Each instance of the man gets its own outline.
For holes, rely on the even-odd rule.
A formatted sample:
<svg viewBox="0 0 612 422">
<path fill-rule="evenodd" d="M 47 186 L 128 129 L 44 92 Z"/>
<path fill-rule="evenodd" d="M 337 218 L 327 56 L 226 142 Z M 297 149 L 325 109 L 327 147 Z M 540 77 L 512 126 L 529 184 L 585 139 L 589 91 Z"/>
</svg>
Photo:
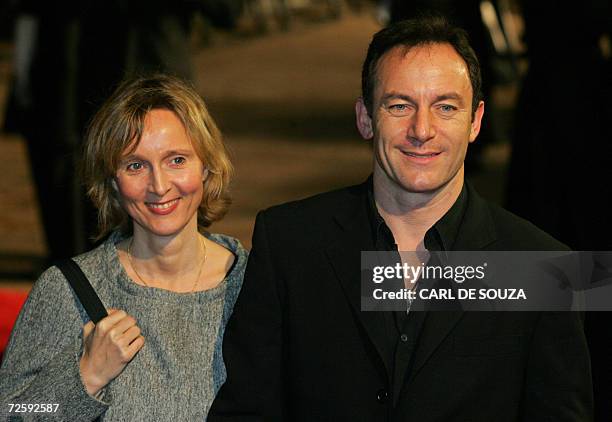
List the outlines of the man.
<svg viewBox="0 0 612 422">
<path fill-rule="evenodd" d="M 463 32 L 438 17 L 398 23 L 375 34 L 364 63 L 362 79 L 363 97 L 356 103 L 357 125 L 362 137 L 374 140 L 374 175 L 363 184 L 268 209 L 258 215 L 244 285 L 227 328 L 223 349 L 228 377 L 212 407 L 208 421 L 368 421 L 583 421 L 591 419 L 592 397 L 588 355 L 578 313 L 499 312 L 361 312 L 360 307 L 360 252 L 372 250 L 557 250 L 565 247 L 532 225 L 483 200 L 464 180 L 464 160 L 468 145 L 477 138 L 484 110 L 478 62 Z"/>
</svg>

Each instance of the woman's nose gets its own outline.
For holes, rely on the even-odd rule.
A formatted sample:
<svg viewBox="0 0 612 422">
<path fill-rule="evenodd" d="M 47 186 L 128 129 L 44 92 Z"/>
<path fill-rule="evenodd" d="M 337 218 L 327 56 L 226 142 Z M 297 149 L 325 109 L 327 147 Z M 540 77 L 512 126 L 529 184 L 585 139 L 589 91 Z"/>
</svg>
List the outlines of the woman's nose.
<svg viewBox="0 0 612 422">
<path fill-rule="evenodd" d="M 159 197 L 163 197 L 170 189 L 170 185 L 169 178 L 165 171 L 160 168 L 154 168 L 151 173 L 150 189 L 154 193 Z"/>
</svg>

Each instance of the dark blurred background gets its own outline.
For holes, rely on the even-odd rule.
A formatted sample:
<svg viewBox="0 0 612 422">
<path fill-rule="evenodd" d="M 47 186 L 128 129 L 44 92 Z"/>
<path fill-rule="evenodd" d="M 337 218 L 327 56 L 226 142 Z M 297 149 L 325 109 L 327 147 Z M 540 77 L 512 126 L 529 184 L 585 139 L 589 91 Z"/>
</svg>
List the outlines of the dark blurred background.
<svg viewBox="0 0 612 422">
<path fill-rule="evenodd" d="M 94 229 L 94 213 L 84 197 L 75 171 L 82 134 L 92 113 L 124 75 L 161 70 L 192 80 L 206 101 L 229 146 L 237 172 L 233 185 L 234 205 L 226 218 L 211 229 L 236 236 L 248 247 L 256 211 L 268 206 L 364 180 L 371 170 L 370 144 L 361 140 L 354 126 L 353 104 L 360 93 L 360 67 L 372 34 L 389 22 L 426 13 L 440 13 L 467 29 L 482 63 L 486 106 L 484 130 L 468 152 L 467 175 L 482 195 L 537 224 L 573 248 L 584 250 L 612 250 L 612 228 L 606 203 L 612 195 L 611 21 L 610 1 L 598 0 L 575 2 L 504 0 L 378 0 L 223 0 L 143 1 L 95 0 L 52 2 L 1 0 L 0 5 L 0 154 L 3 171 L 0 180 L 0 291 L 27 292 L 32 282 L 52 259 L 82 252 L 93 245 L 88 239 Z M 612 354 L 609 339 L 594 347 Z"/>
<path fill-rule="evenodd" d="M 361 140 L 354 126 L 353 103 L 360 94 L 360 67 L 371 35 L 388 22 L 428 12 L 442 13 L 468 29 L 483 64 L 487 98 L 486 125 L 477 143 L 469 150 L 469 175 L 484 195 L 499 203 L 505 203 L 506 170 L 509 161 L 515 106 L 520 90 L 520 81 L 527 68 L 526 48 L 523 43 L 524 21 L 518 2 L 501 2 L 329 0 L 186 0 L 169 3 L 164 1 L 67 1 L 53 4 L 24 0 L 3 0 L 0 7 L 0 150 L 8 168 L 0 182 L 0 278 L 4 281 L 31 280 L 53 259 L 74 255 L 92 247 L 89 237 L 95 229 L 94 212 L 83 195 L 76 170 L 82 138 L 89 118 L 123 76 L 161 70 L 191 80 L 204 97 L 231 150 L 237 172 L 233 188 L 235 203 L 228 217 L 213 228 L 236 236 L 249 246 L 254 215 L 259 208 L 363 180 L 372 168 L 369 144 Z"/>
</svg>

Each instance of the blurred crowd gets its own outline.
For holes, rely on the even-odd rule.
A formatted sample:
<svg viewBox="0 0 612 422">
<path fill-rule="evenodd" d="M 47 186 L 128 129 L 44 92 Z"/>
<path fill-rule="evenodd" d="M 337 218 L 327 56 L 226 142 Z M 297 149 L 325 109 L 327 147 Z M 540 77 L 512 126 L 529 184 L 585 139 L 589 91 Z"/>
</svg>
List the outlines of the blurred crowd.
<svg viewBox="0 0 612 422">
<path fill-rule="evenodd" d="M 96 218 L 78 177 L 81 140 L 92 113 L 125 76 L 163 71 L 193 81 L 192 46 L 194 22 L 202 22 L 209 29 L 232 31 L 246 18 L 257 33 L 291 29 L 297 10 L 314 6 L 326 20 L 339 18 L 344 10 L 375 12 L 381 24 L 425 14 L 442 14 L 466 29 L 482 63 L 485 101 L 491 97 L 493 85 L 519 84 L 520 90 L 507 137 L 512 147 L 506 191 L 506 208 L 534 223 L 575 250 L 612 250 L 612 225 L 605 201 L 612 196 L 612 104 L 611 3 L 606 0 L 572 2 L 513 0 L 383 0 L 376 2 L 361 0 L 190 0 L 169 2 L 160 0 L 43 2 L 30 0 L 6 0 L 0 3 L 1 36 L 14 44 L 14 71 L 3 130 L 21 134 L 26 142 L 50 259 L 73 256 L 91 248 Z M 612 350 L 610 339 L 590 334 L 595 382 L 612 372 L 607 356 Z M 498 138 L 493 119 L 487 120 L 476 145 L 485 146 Z M 601 332 L 609 317 L 587 319 L 587 331 Z M 469 156 L 468 167 L 477 170 L 482 158 L 475 149 Z M 487 113 L 495 113 L 493 101 L 487 101 Z"/>
<path fill-rule="evenodd" d="M 512 141 L 512 154 L 506 191 L 507 207 L 576 249 L 609 249 L 611 234 L 603 201 L 611 192 L 605 187 L 610 165 L 610 127 L 605 123 L 612 115 L 609 101 L 610 85 L 610 7 L 607 1 L 595 0 L 579 3 L 533 2 L 513 0 L 413 0 L 409 1 L 321 0 L 212 0 L 103 2 L 97 1 L 48 3 L 24 0 L 2 2 L 3 36 L 14 41 L 14 73 L 3 130 L 19 133 L 26 139 L 51 260 L 75 254 L 91 248 L 90 236 L 96 224 L 94 214 L 82 191 L 77 176 L 79 146 L 90 115 L 123 77 L 162 71 L 193 81 L 192 40 L 195 24 L 211 28 L 232 31 L 247 20 L 255 32 L 290 29 L 298 10 L 318 8 L 320 18 L 338 18 L 344 10 L 374 10 L 382 24 L 429 13 L 442 14 L 467 30 L 482 64 L 485 98 L 491 100 L 493 86 L 520 83 L 521 88 L 509 132 L 500 136 L 495 124 L 495 101 L 486 101 L 488 118 L 468 157 L 468 171 L 479 168 L 482 149 L 501 137 Z"/>
<path fill-rule="evenodd" d="M 14 32 L 6 31 L 2 35 L 14 43 L 14 71 L 4 124 L 4 131 L 21 134 L 25 138 L 49 254 L 49 261 L 78 254 L 93 247 L 91 237 L 97 224 L 95 213 L 82 188 L 78 173 L 81 141 L 91 115 L 124 77 L 161 72 L 174 75 L 188 81 L 193 81 L 192 48 L 192 35 L 206 36 L 206 28 L 229 31 L 236 30 L 239 21 L 247 20 L 255 33 L 265 32 L 275 27 L 287 31 L 292 24 L 292 13 L 309 7 L 317 9 L 320 19 L 338 19 L 343 5 L 337 0 L 302 1 L 292 0 L 187 0 L 175 2 L 154 1 L 64 1 L 56 4 L 26 0 L 4 1 L 1 6 L 4 28 L 14 28 Z M 361 4 L 360 0 L 350 0 L 351 9 L 358 10 Z"/>
</svg>

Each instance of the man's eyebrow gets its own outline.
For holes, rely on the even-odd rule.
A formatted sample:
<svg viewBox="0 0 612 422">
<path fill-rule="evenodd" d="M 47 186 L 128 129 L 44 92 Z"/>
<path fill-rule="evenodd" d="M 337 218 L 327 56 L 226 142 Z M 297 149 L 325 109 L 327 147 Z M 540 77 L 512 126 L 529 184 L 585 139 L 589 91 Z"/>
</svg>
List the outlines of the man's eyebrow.
<svg viewBox="0 0 612 422">
<path fill-rule="evenodd" d="M 383 103 L 394 99 L 398 99 L 413 103 L 417 102 L 409 95 L 396 92 L 389 92 L 382 97 L 382 101 Z M 462 105 L 464 104 L 464 99 L 459 93 L 455 92 L 450 92 L 442 94 L 436 96 L 434 102 L 437 102 L 447 100 L 454 100 L 458 102 Z"/>
<path fill-rule="evenodd" d="M 414 99 L 408 95 L 407 94 L 403 94 L 396 92 L 390 92 L 386 94 L 382 97 L 382 102 L 385 102 L 392 99 L 398 99 L 406 101 L 413 103 L 415 103 Z"/>
<path fill-rule="evenodd" d="M 463 104 L 464 100 L 462 96 L 455 92 L 448 92 L 450 93 L 446 93 L 436 96 L 435 101 L 436 102 L 447 100 L 455 100 L 461 104 Z"/>
</svg>

